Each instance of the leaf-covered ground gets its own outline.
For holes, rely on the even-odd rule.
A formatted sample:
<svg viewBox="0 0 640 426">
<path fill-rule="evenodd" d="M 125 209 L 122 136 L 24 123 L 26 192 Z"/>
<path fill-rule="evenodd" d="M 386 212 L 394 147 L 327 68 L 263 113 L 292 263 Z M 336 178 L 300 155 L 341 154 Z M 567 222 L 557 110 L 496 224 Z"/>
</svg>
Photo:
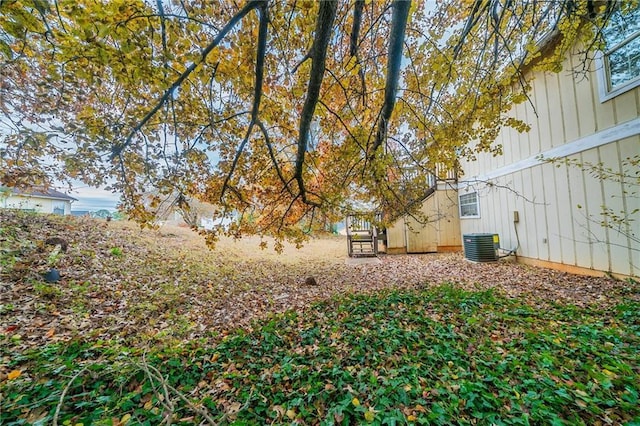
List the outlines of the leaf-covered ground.
<svg viewBox="0 0 640 426">
<path fill-rule="evenodd" d="M 144 232 L 129 224 L 0 212 L 0 424 L 106 424 L 291 423 L 308 424 L 399 423 L 447 424 L 453 422 L 491 424 L 529 424 L 550 423 L 621 424 L 640 420 L 638 400 L 640 377 L 640 289 L 637 282 L 576 276 L 509 263 L 479 264 L 466 263 L 460 255 L 385 256 L 378 265 L 345 265 L 346 242 L 341 238 L 315 239 L 300 252 L 288 247 L 284 256 L 258 249 L 258 240 L 222 241 L 215 251 L 207 251 L 199 238 L 180 228 Z M 56 255 L 44 241 L 52 236 L 67 240 L 68 251 Z M 49 285 L 41 276 L 53 264 L 61 271 L 62 281 Z M 304 286 L 306 276 L 315 276 L 318 286 Z"/>
<path fill-rule="evenodd" d="M 465 261 L 460 254 L 383 256 L 380 264 L 346 265 L 346 237 L 328 237 L 311 240 L 301 251 L 289 246 L 281 256 L 270 249 L 259 250 L 259 239 L 222 240 L 214 251 L 208 250 L 198 235 L 185 228 L 164 228 L 159 231 L 141 230 L 132 224 L 89 219 L 14 213 L 0 210 L 0 292 L 1 296 L 0 327 L 14 342 L 25 348 L 74 337 L 92 340 L 118 339 L 135 344 L 168 339 L 188 340 L 194 338 L 215 336 L 241 326 L 249 326 L 254 319 L 290 309 L 303 310 L 312 302 L 326 299 L 334 295 L 372 293 L 385 289 L 414 289 L 446 282 L 457 283 L 465 289 L 497 288 L 509 297 L 521 297 L 544 308 L 549 302 L 565 302 L 578 305 L 610 307 L 623 298 L 640 298 L 631 284 L 606 278 L 584 277 L 508 263 L 475 264 Z M 63 238 L 69 244 L 66 252 L 51 257 L 54 247 L 43 243 L 53 237 Z M 52 263 L 61 272 L 61 282 L 47 284 L 42 277 Z M 316 277 L 317 286 L 303 285 L 307 276 Z"/>
</svg>

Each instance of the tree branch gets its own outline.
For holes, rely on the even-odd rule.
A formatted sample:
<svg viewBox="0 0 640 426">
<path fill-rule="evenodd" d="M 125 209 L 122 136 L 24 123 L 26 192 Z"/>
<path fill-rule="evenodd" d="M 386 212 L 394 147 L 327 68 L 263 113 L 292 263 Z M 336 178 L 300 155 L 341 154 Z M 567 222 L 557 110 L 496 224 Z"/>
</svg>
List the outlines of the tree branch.
<svg viewBox="0 0 640 426">
<path fill-rule="evenodd" d="M 352 29 L 350 35 L 350 56 L 356 56 L 358 48 L 358 40 L 361 26 L 363 9 L 364 7 L 364 0 L 356 0 L 354 7 L 353 22 Z"/>
<path fill-rule="evenodd" d="M 295 74 L 297 71 L 297 70 L 304 62 L 312 57 L 313 49 L 314 49 L 313 46 L 311 48 L 299 62 L 295 65 L 291 71 L 291 74 Z"/>
<path fill-rule="evenodd" d="M 369 159 L 373 160 L 376 151 L 382 144 L 386 138 L 388 127 L 388 122 L 394 109 L 396 98 L 396 93 L 400 76 L 400 72 L 404 42 L 405 31 L 411 2 L 410 0 L 394 0 L 393 9 L 387 68 L 387 73 L 385 87 L 385 95 L 375 140 L 370 153 Z"/>
<path fill-rule="evenodd" d="M 289 185 L 291 181 L 286 181 L 279 166 L 277 159 L 273 150 L 273 147 L 271 142 L 266 128 L 263 123 L 258 119 L 256 124 L 257 124 L 263 134 L 270 158 L 278 176 L 278 177 L 284 185 L 287 191 L 291 192 Z"/>
<path fill-rule="evenodd" d="M 482 6 L 483 12 L 489 7 L 490 3 L 483 0 L 475 0 L 471 12 L 468 17 L 465 25 L 459 40 L 454 49 L 452 62 L 456 60 L 467 37 L 471 31 L 483 14 L 479 12 Z"/>
<path fill-rule="evenodd" d="M 312 52 L 312 63 L 306 99 L 301 114 L 298 139 L 295 172 L 294 176 L 298 184 L 300 194 L 304 202 L 308 204 L 314 204 L 307 199 L 303 176 L 303 169 L 305 154 L 307 149 L 310 127 L 319 98 L 319 93 L 324 75 L 326 58 L 328 45 L 333 31 L 333 23 L 335 19 L 337 8 L 337 0 L 328 0 L 320 2 L 318 17 L 316 23 L 315 34 Z"/>
<path fill-rule="evenodd" d="M 119 156 L 131 143 L 133 138 L 162 107 L 173 94 L 175 89 L 179 87 L 201 63 L 205 61 L 207 57 L 222 40 L 235 26 L 240 21 L 251 11 L 259 7 L 265 7 L 267 3 L 266 0 L 255 0 L 249 2 L 235 15 L 231 18 L 214 39 L 202 52 L 199 60 L 191 64 L 164 93 L 157 103 L 130 132 L 124 142 L 117 144 L 113 147 L 110 159 L 112 160 Z"/>
<path fill-rule="evenodd" d="M 256 73 L 253 104 L 251 114 L 251 119 L 245 137 L 238 148 L 230 170 L 225 179 L 221 192 L 220 198 L 222 201 L 230 180 L 233 174 L 250 136 L 254 126 L 258 119 L 260 105 L 262 96 L 264 75 L 264 66 L 266 51 L 268 27 L 268 20 L 266 10 L 266 1 L 259 7 L 259 23 L 258 46 L 256 57 L 255 73 Z"/>
</svg>

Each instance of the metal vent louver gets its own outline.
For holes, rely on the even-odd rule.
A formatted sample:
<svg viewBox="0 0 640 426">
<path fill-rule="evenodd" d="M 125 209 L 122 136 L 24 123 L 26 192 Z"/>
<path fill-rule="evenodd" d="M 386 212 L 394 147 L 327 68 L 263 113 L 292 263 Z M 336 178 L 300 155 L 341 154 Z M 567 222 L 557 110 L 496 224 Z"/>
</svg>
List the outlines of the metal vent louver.
<svg viewBox="0 0 640 426">
<path fill-rule="evenodd" d="M 498 234 L 484 233 L 476 233 L 474 234 L 467 234 L 463 235 L 463 241 L 465 257 L 466 259 L 477 262 L 485 262 L 496 261 L 498 258 L 497 250 L 499 247 L 499 239 Z"/>
</svg>

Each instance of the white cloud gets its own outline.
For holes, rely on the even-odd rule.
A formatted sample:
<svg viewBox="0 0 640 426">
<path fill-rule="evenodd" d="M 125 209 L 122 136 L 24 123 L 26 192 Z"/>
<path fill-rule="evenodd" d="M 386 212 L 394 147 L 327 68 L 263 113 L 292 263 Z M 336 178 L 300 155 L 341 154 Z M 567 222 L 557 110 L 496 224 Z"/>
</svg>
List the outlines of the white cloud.
<svg viewBox="0 0 640 426">
<path fill-rule="evenodd" d="M 78 185 L 80 186 L 74 186 L 69 195 L 79 200 L 72 203 L 72 210 L 82 210 L 95 211 L 103 209 L 111 211 L 115 211 L 120 198 L 120 194 L 105 190 L 101 188 L 96 188 Z"/>
</svg>

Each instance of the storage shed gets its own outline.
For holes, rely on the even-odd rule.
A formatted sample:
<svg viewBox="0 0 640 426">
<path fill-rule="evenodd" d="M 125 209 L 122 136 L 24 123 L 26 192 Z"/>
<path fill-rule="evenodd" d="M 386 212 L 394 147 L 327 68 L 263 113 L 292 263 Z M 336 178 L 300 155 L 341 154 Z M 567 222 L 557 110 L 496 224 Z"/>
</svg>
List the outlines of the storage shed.
<svg viewBox="0 0 640 426">
<path fill-rule="evenodd" d="M 439 182 L 421 203 L 420 211 L 427 219 L 426 223 L 421 223 L 414 217 L 407 215 L 400 217 L 387 227 L 387 253 L 393 254 L 461 251 L 461 237 L 459 220 L 457 191 L 455 187 L 445 182 Z"/>
</svg>

